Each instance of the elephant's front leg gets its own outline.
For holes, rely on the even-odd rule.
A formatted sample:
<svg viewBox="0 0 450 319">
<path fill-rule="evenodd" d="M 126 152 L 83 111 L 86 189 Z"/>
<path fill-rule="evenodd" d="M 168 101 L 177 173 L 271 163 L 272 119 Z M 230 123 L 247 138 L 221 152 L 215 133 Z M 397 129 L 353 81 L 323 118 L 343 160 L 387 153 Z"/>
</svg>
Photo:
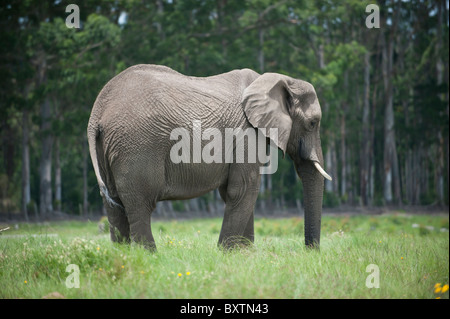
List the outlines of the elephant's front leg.
<svg viewBox="0 0 450 319">
<path fill-rule="evenodd" d="M 224 218 L 218 244 L 227 249 L 239 245 L 246 245 L 253 242 L 254 238 L 254 209 L 259 190 L 260 181 L 259 168 L 257 165 L 235 163 L 231 165 L 226 191 L 225 202 L 226 204 Z"/>
</svg>

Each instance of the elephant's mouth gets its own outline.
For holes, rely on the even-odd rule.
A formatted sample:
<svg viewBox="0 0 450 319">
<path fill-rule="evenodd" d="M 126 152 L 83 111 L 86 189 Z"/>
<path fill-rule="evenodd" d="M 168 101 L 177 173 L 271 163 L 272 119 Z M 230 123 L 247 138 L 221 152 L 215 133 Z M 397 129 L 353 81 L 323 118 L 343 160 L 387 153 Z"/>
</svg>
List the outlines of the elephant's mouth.
<svg viewBox="0 0 450 319">
<path fill-rule="evenodd" d="M 332 181 L 332 179 L 330 175 L 326 173 L 326 171 L 322 168 L 318 162 L 315 161 L 313 162 L 315 167 L 322 176 L 327 179 L 331 181 Z"/>
</svg>

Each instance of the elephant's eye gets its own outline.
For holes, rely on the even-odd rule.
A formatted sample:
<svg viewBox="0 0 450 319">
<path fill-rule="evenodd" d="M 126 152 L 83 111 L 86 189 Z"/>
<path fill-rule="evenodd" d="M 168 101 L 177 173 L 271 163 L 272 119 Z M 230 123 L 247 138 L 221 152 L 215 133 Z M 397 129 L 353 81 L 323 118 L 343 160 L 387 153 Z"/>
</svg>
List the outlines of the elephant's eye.
<svg viewBox="0 0 450 319">
<path fill-rule="evenodd" d="M 317 122 L 315 121 L 311 121 L 310 124 L 310 128 L 312 129 L 316 126 Z"/>
</svg>

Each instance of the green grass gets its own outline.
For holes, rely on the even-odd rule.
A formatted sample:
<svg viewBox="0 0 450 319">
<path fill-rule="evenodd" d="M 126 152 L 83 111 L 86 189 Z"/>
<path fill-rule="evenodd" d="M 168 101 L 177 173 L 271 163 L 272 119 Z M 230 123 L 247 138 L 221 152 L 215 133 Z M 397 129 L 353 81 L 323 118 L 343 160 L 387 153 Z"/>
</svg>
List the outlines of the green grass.
<svg viewBox="0 0 450 319">
<path fill-rule="evenodd" d="M 42 224 L 21 224 L 1 233 L 0 238 L 0 298 L 41 298 L 55 291 L 67 298 L 437 298 L 448 298 L 448 292 L 435 294 L 434 285 L 440 282 L 442 286 L 449 283 L 449 216 L 418 216 L 399 213 L 379 216 L 323 217 L 321 247 L 320 252 L 304 248 L 303 218 L 275 219 L 256 219 L 255 224 L 255 245 L 225 253 L 216 246 L 222 219 L 153 222 L 153 231 L 159 252 L 153 254 L 136 245 L 119 245 L 111 243 L 107 234 L 99 234 L 96 222 L 54 222 Z M 80 288 L 66 288 L 66 278 L 71 274 L 65 270 L 69 264 L 77 264 L 80 270 Z M 370 263 L 379 266 L 379 288 L 366 288 L 366 279 L 371 273 L 365 270 Z"/>
</svg>

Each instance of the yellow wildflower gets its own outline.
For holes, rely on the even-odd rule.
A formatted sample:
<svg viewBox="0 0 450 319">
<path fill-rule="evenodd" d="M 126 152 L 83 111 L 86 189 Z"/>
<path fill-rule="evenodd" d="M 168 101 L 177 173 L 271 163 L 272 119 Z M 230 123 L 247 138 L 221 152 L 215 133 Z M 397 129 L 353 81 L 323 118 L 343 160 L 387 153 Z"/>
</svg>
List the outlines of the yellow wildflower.
<svg viewBox="0 0 450 319">
<path fill-rule="evenodd" d="M 180 273 L 178 273 L 178 277 L 181 277 L 183 275 Z"/>
<path fill-rule="evenodd" d="M 442 290 L 441 283 L 436 283 L 434 286 L 434 292 L 435 294 L 440 293 L 441 293 Z"/>
<path fill-rule="evenodd" d="M 449 290 L 449 286 L 450 285 L 446 284 L 442 287 L 441 292 L 442 293 L 444 293 L 448 291 Z"/>
<path fill-rule="evenodd" d="M 186 275 L 189 276 L 190 274 L 190 272 L 186 272 Z"/>
</svg>

